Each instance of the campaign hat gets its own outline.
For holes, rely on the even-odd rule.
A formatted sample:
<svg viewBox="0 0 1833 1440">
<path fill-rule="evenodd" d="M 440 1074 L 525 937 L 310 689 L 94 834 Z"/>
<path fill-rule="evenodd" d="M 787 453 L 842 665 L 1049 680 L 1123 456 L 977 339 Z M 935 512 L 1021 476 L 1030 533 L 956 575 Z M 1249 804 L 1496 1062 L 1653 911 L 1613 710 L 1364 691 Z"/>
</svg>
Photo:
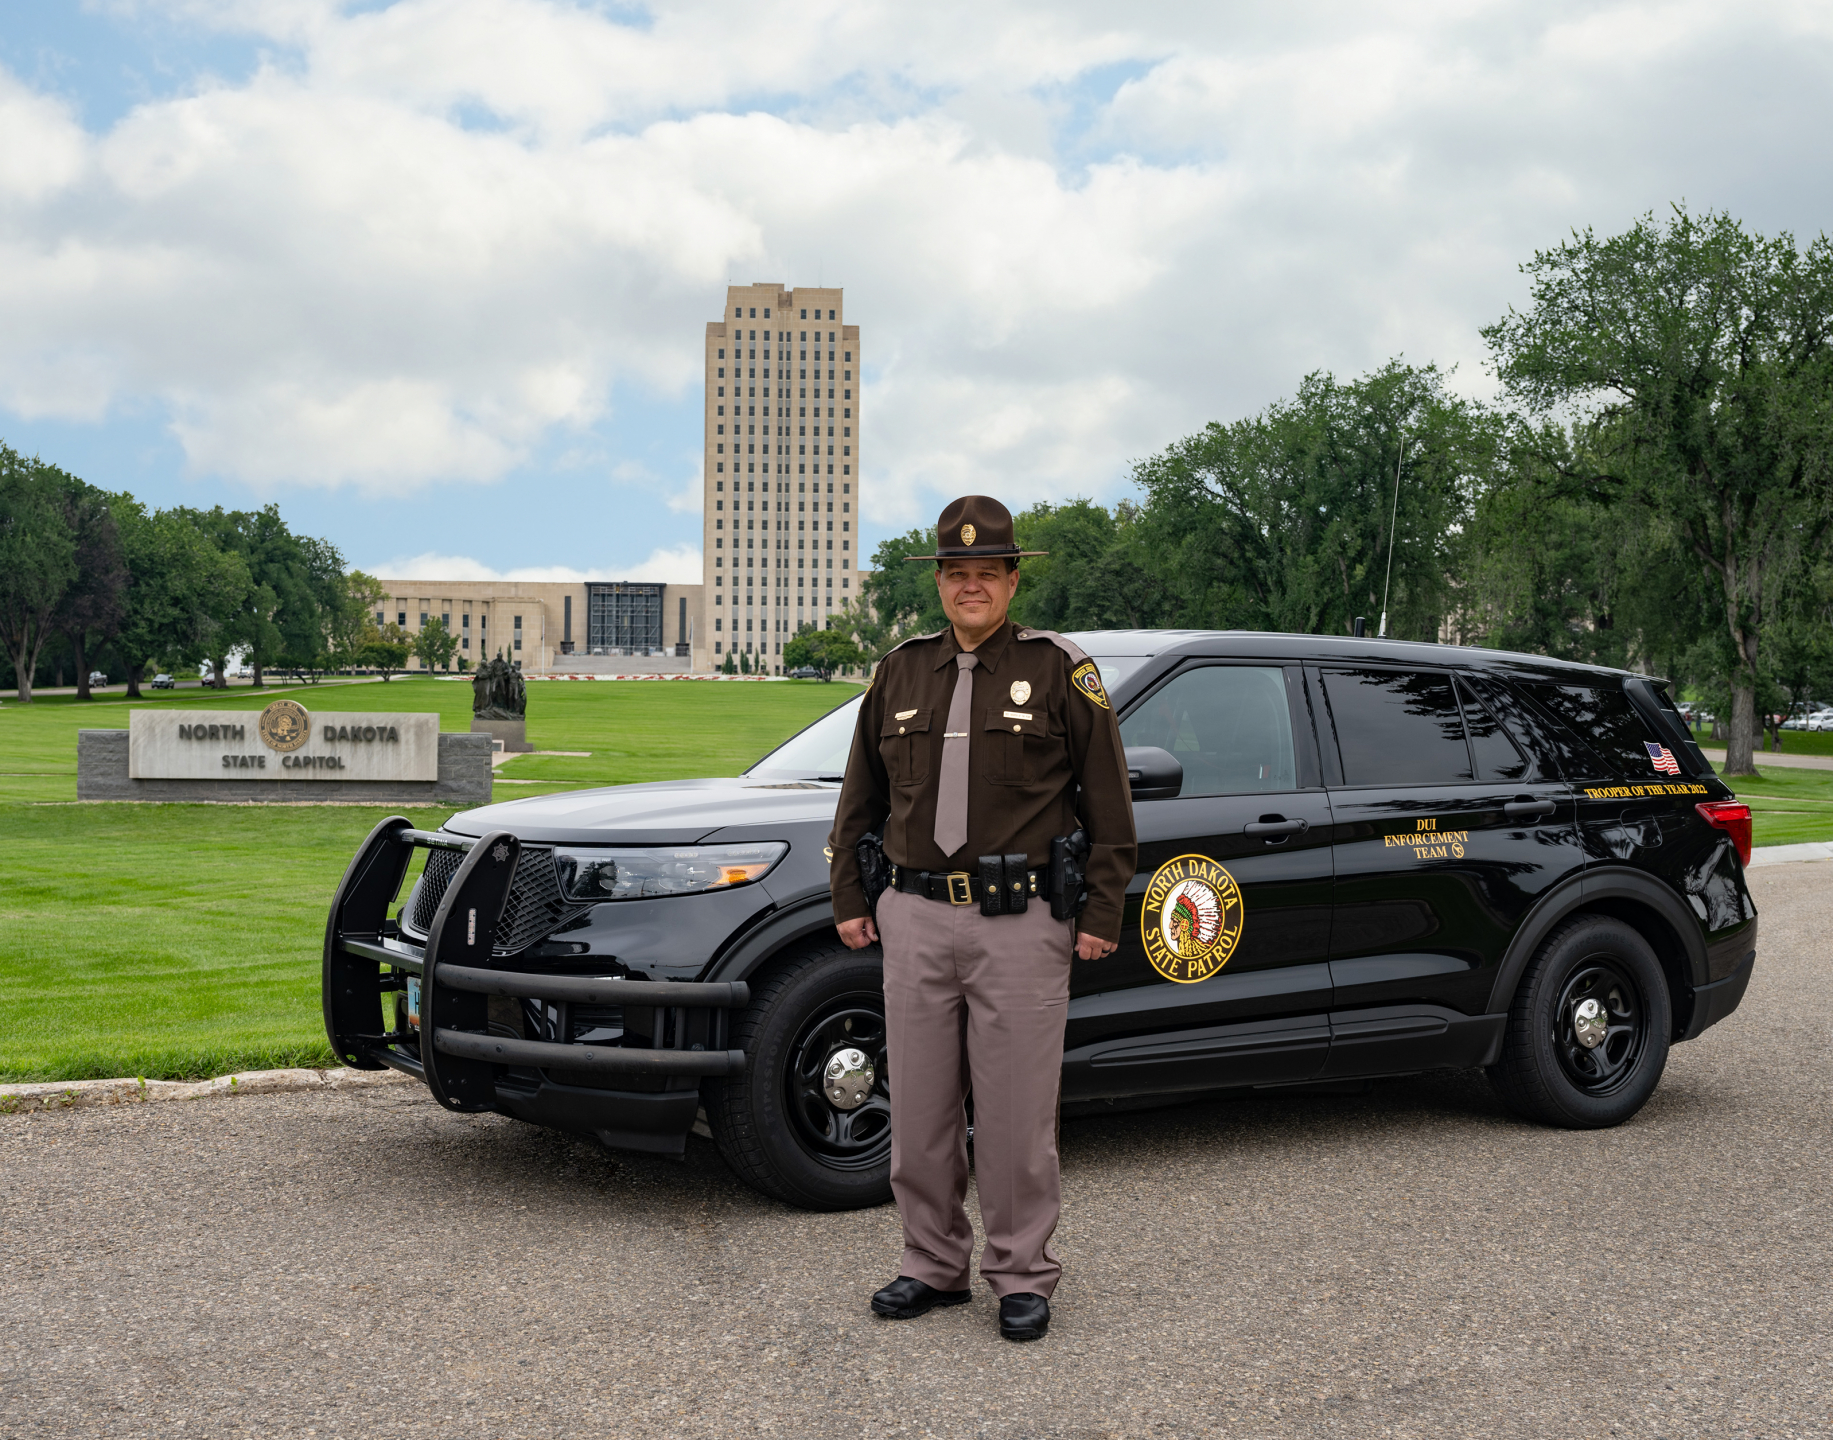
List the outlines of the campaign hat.
<svg viewBox="0 0 1833 1440">
<path fill-rule="evenodd" d="M 997 500 L 987 496 L 969 495 L 952 500 L 942 512 L 937 525 L 937 548 L 935 554 L 905 557 L 912 561 L 972 558 L 1018 558 L 1042 556 L 1049 552 L 1020 550 L 1015 542 L 1013 518 L 1007 508 Z"/>
</svg>

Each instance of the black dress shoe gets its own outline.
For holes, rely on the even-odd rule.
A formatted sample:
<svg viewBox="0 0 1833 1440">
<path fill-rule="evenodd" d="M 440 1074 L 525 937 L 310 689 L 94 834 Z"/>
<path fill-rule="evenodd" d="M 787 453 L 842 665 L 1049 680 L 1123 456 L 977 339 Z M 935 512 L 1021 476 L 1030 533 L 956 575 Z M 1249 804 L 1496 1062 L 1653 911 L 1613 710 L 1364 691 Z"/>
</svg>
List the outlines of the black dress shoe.
<svg viewBox="0 0 1833 1440">
<path fill-rule="evenodd" d="M 1044 1297 L 1030 1292 L 1021 1292 L 1001 1297 L 999 1321 L 1001 1335 L 1009 1341 L 1022 1342 L 1044 1338 L 1050 1321 L 1049 1301 Z"/>
<path fill-rule="evenodd" d="M 871 1309 L 879 1315 L 898 1320 L 917 1318 L 935 1307 L 964 1304 L 971 1299 L 971 1290 L 947 1291 L 938 1290 L 916 1279 L 901 1276 L 876 1293 L 871 1299 Z"/>
</svg>

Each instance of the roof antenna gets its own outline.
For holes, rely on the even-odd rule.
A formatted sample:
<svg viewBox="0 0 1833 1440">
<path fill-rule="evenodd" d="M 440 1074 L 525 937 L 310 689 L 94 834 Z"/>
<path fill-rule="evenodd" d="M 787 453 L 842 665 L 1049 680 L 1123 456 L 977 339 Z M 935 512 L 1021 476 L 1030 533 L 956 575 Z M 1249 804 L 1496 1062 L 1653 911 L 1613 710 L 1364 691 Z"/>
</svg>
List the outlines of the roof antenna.
<svg viewBox="0 0 1833 1440">
<path fill-rule="evenodd" d="M 1387 562 L 1382 610 L 1379 623 L 1378 638 L 1387 638 L 1387 617 L 1394 537 L 1394 527 L 1397 516 L 1397 507 L 1402 465 L 1404 461 L 1406 438 L 1403 431 L 1401 438 L 1400 456 L 1397 460 L 1394 499 L 1390 519 L 1390 541 Z"/>
</svg>

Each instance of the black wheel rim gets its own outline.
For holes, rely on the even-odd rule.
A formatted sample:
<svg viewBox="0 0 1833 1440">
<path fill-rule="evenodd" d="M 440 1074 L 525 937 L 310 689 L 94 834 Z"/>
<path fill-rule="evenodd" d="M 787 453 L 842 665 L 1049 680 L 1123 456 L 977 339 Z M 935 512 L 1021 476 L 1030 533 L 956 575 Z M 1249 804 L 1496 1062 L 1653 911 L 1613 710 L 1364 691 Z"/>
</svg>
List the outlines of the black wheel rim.
<svg viewBox="0 0 1833 1440">
<path fill-rule="evenodd" d="M 1640 987 L 1624 967 L 1611 958 L 1599 957 L 1584 961 L 1573 970 L 1562 987 L 1553 1012 L 1553 1042 L 1564 1076 L 1586 1095 L 1605 1096 L 1615 1091 L 1633 1074 L 1645 1047 L 1648 1013 Z M 1602 1010 L 1603 1038 L 1592 1046 L 1580 1040 L 1580 1007 L 1593 1000 Z"/>
<path fill-rule="evenodd" d="M 786 1080 L 786 1103 L 798 1143 L 825 1167 L 841 1170 L 862 1170 L 885 1164 L 890 1154 L 891 1131 L 886 1052 L 886 1025 L 882 998 L 867 991 L 833 998 L 824 1004 L 803 1025 L 792 1044 Z M 823 1088 L 824 1071 L 833 1055 L 849 1047 L 864 1052 L 873 1067 L 874 1081 L 870 1094 L 858 1107 L 846 1111 L 831 1104 Z"/>
</svg>

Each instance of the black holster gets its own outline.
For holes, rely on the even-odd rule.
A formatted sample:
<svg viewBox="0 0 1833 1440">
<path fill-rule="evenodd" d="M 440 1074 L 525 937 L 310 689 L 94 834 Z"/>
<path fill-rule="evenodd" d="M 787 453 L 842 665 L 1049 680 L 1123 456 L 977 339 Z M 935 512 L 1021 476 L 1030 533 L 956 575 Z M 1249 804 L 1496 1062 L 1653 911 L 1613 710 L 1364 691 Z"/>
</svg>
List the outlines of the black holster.
<svg viewBox="0 0 1833 1440">
<path fill-rule="evenodd" d="M 891 883 L 892 865 L 884 853 L 881 833 L 867 832 L 856 844 L 855 849 L 861 883 L 870 912 L 875 919 L 878 899 Z"/>
<path fill-rule="evenodd" d="M 1051 843 L 1049 878 L 1051 913 L 1056 920 L 1072 920 L 1080 914 L 1087 903 L 1086 862 L 1091 845 L 1084 829 L 1078 827 L 1072 834 L 1054 838 Z"/>
</svg>

